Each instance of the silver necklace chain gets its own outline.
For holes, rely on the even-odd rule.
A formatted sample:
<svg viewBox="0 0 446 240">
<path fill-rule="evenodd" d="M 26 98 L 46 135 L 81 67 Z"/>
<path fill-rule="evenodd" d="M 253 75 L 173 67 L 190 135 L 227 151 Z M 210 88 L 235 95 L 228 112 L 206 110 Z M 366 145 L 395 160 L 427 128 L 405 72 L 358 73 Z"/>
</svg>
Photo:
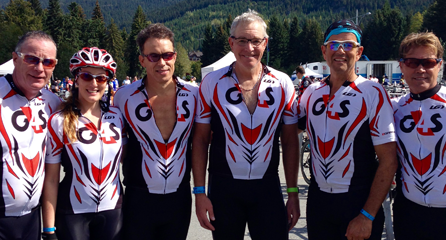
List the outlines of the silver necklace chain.
<svg viewBox="0 0 446 240">
<path fill-rule="evenodd" d="M 251 91 L 256 88 L 260 81 L 261 76 L 263 72 L 263 69 L 261 69 L 261 71 L 259 73 L 257 81 L 254 86 L 250 89 L 246 89 L 241 86 L 239 82 L 238 84 L 239 88 L 242 90 L 247 91 Z"/>
</svg>

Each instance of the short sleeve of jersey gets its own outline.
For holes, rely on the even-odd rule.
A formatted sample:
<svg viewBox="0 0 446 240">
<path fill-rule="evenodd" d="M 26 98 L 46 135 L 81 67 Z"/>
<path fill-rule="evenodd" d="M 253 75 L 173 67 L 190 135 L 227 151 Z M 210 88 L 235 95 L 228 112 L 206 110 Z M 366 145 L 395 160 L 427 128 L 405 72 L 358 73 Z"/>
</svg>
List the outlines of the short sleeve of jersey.
<svg viewBox="0 0 446 240">
<path fill-rule="evenodd" d="M 369 118 L 370 129 L 373 143 L 375 146 L 390 142 L 396 141 L 395 128 L 392 105 L 389 98 L 387 93 L 381 85 L 374 83 L 374 88 L 378 89 L 378 94 L 369 95 L 372 104 L 370 105 L 371 109 Z"/>
<path fill-rule="evenodd" d="M 298 125 L 299 129 L 304 130 L 306 129 L 306 115 L 307 108 L 306 110 L 307 105 L 307 101 L 309 97 L 309 96 L 314 89 L 316 85 L 315 83 L 314 85 L 310 85 L 307 90 L 303 92 L 303 94 L 299 97 L 297 105 Z"/>
<path fill-rule="evenodd" d="M 49 120 L 47 136 L 47 150 L 46 154 L 45 163 L 55 164 L 61 162 L 61 158 L 63 147 L 63 117 L 61 116 L 61 112 L 56 112 L 50 116 Z"/>
<path fill-rule="evenodd" d="M 295 90 L 291 80 L 286 74 L 280 73 L 281 75 L 279 78 L 284 80 L 282 81 L 284 92 L 285 90 L 285 96 L 286 106 L 284 110 L 283 118 L 283 123 L 287 125 L 292 124 L 298 123 L 297 103 Z"/>
</svg>

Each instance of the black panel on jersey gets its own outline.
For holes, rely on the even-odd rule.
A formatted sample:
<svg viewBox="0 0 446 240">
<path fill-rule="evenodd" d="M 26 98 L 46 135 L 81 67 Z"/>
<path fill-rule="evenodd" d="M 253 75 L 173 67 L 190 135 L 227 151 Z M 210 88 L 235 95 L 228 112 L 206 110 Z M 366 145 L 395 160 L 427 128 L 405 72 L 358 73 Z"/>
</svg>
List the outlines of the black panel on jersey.
<svg viewBox="0 0 446 240">
<path fill-rule="evenodd" d="M 128 138 L 127 145 L 127 152 L 125 158 L 123 159 L 123 163 L 122 168 L 124 177 L 123 182 L 125 186 L 135 187 L 142 188 L 147 188 L 144 178 L 142 174 L 142 152 L 141 148 L 140 143 L 137 139 L 132 128 L 131 127 L 127 127 Z M 128 123 L 125 125 L 129 126 Z"/>
<path fill-rule="evenodd" d="M 62 151 L 61 154 L 62 154 L 61 159 L 61 164 L 64 170 L 65 174 L 65 175 L 62 181 L 60 182 L 58 190 L 57 207 L 57 211 L 62 213 L 69 214 L 74 214 L 73 208 L 69 197 L 71 195 L 70 192 L 72 184 L 73 175 L 73 171 L 67 171 L 64 169 L 74 169 L 71 162 L 67 151 L 66 146 L 64 146 Z"/>
<path fill-rule="evenodd" d="M 353 190 L 357 190 L 371 187 L 378 166 L 378 162 L 375 158 L 375 152 L 374 147 L 370 133 L 369 123 L 367 119 L 362 125 L 355 136 L 353 152 L 353 158 L 355 162 L 354 167 L 354 172 L 350 184 L 349 191 Z"/>
</svg>

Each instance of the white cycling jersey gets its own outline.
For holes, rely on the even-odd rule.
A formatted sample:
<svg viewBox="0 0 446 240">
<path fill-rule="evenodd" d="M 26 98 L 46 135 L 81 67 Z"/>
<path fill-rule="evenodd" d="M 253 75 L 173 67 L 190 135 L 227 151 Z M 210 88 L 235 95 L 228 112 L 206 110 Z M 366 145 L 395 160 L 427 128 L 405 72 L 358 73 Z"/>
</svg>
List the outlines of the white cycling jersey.
<svg viewBox="0 0 446 240">
<path fill-rule="evenodd" d="M 38 206 L 42 190 L 44 178 L 44 160 L 46 152 L 46 143 L 47 125 L 48 119 L 51 113 L 56 110 L 61 101 L 59 98 L 48 90 L 42 89 L 35 98 L 28 100 L 21 91 L 17 88 L 13 82 L 12 74 L 0 78 L 0 138 L 2 162 L 0 170 L 1 191 L 0 200 L 0 217 L 9 216 L 22 216 L 31 212 L 32 209 Z"/>
<path fill-rule="evenodd" d="M 399 170 L 401 174 L 402 190 L 406 198 L 418 204 L 429 207 L 446 207 L 446 161 L 444 160 L 446 149 L 446 141 L 445 137 L 446 133 L 446 87 L 437 86 L 420 94 L 409 94 L 397 99 L 392 99 L 394 110 L 395 121 L 398 140 L 398 155 L 401 166 Z"/>
</svg>

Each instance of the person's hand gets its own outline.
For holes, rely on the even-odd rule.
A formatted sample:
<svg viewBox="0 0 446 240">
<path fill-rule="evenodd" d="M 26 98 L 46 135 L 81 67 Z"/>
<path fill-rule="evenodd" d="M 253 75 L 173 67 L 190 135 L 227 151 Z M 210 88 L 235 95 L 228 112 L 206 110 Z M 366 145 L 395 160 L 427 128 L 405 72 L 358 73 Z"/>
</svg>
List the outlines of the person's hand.
<svg viewBox="0 0 446 240">
<path fill-rule="evenodd" d="M 195 202 L 196 208 L 196 214 L 199 222 L 202 227 L 209 230 L 214 231 L 215 229 L 209 220 L 215 221 L 214 213 L 212 204 L 209 198 L 204 194 L 196 194 L 196 204 Z M 209 218 L 208 219 L 208 214 L 209 214 Z"/>
<path fill-rule="evenodd" d="M 295 226 L 300 216 L 300 205 L 299 200 L 298 193 L 288 193 L 288 200 L 286 204 L 288 220 L 289 227 L 289 231 Z"/>
<path fill-rule="evenodd" d="M 360 214 L 352 220 L 349 224 L 345 235 L 346 236 L 348 240 L 360 240 L 367 239 L 370 237 L 372 229 L 372 221 L 366 217 L 362 214 Z"/>
</svg>

